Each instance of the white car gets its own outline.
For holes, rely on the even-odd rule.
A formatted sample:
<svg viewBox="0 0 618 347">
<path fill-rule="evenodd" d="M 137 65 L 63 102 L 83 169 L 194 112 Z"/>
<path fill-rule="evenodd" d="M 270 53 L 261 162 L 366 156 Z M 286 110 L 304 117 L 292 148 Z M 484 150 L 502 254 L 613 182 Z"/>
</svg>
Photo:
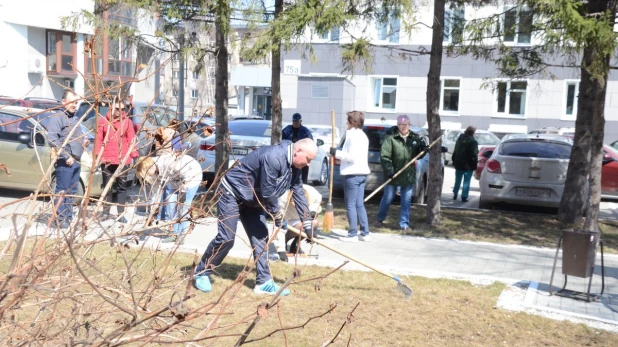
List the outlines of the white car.
<svg viewBox="0 0 618 347">
<path fill-rule="evenodd" d="M 303 125 L 311 131 L 314 140 L 316 141 L 320 138 L 324 143 L 324 147 L 327 148 L 333 147 L 332 144 L 332 127 L 329 125 L 317 125 L 312 124 L 308 125 Z M 340 133 L 338 128 L 335 128 L 335 147 L 339 146 L 340 140 Z"/>
<path fill-rule="evenodd" d="M 442 146 L 447 147 L 447 151 L 444 155 L 444 160 L 446 165 L 452 162 L 452 156 L 455 146 L 456 142 L 460 135 L 464 133 L 465 129 L 448 130 L 443 136 Z M 498 145 L 501 139 L 491 132 L 484 130 L 477 129 L 474 136 L 478 143 L 479 151 L 485 147 L 494 146 Z"/>
<path fill-rule="evenodd" d="M 551 135 L 528 135 L 510 138 L 502 141 L 485 164 L 480 180 L 480 193 L 479 208 L 489 208 L 493 204 L 502 202 L 515 204 L 558 208 L 563 192 L 573 143 L 571 139 L 567 137 Z"/>
<path fill-rule="evenodd" d="M 271 144 L 271 120 L 266 120 L 243 119 L 228 122 L 228 126 L 232 148 L 230 152 L 229 167 L 233 165 L 236 160 L 239 160 L 257 148 Z M 216 156 L 215 147 L 216 143 L 215 134 L 214 134 L 202 140 L 197 156 L 204 173 L 204 180 L 212 182 L 217 172 L 215 165 Z M 329 167 L 328 158 L 322 141 L 316 141 L 318 144 L 318 153 L 315 159 L 311 163 L 309 167 L 308 178 L 308 182 L 313 182 L 314 185 L 326 185 L 329 175 Z"/>
</svg>

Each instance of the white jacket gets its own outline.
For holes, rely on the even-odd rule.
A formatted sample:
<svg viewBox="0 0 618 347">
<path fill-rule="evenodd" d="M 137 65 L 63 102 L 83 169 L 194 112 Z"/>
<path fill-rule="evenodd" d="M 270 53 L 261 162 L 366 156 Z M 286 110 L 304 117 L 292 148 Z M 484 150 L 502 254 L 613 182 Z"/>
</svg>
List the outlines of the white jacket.
<svg viewBox="0 0 618 347">
<path fill-rule="evenodd" d="M 368 163 L 368 155 L 369 141 L 362 129 L 353 128 L 346 130 L 345 141 L 341 150 L 337 150 L 335 157 L 341 161 L 340 166 L 340 175 L 368 175 L 370 171 Z"/>
<path fill-rule="evenodd" d="M 318 215 L 322 210 L 321 205 L 323 197 L 314 187 L 304 184 L 303 183 L 303 188 L 309 207 L 309 212 L 316 212 Z M 300 219 L 296 211 L 294 202 L 292 198 L 290 198 L 291 191 L 287 191 L 286 193 L 279 198 L 279 205 L 281 209 L 286 211 L 285 219 L 289 220 Z M 289 200 L 290 202 L 290 207 L 287 206 Z"/>
</svg>

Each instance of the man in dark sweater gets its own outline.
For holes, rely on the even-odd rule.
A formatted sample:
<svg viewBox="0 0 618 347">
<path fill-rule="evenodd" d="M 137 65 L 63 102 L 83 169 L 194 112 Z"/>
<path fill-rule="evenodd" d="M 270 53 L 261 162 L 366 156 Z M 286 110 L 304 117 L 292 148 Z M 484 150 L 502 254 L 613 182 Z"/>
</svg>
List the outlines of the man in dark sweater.
<svg viewBox="0 0 618 347">
<path fill-rule="evenodd" d="M 463 185 L 461 197 L 463 202 L 467 202 L 472 174 L 477 167 L 478 161 L 478 143 L 474 137 L 476 127 L 470 126 L 460 135 L 456 142 L 455 148 L 453 152 L 452 158 L 456 171 L 456 178 L 453 192 L 454 196 L 453 199 L 456 201 L 462 178 L 463 178 Z"/>
<path fill-rule="evenodd" d="M 285 140 L 276 145 L 261 147 L 243 158 L 228 171 L 222 179 L 216 193 L 218 200 L 218 234 L 211 242 L 204 253 L 200 263 L 195 270 L 195 287 L 204 292 L 211 292 L 210 276 L 221 263 L 233 246 L 239 219 L 250 239 L 257 270 L 255 293 L 273 295 L 281 288 L 273 282 L 267 260 L 268 253 L 265 249 L 269 234 L 265 219 L 265 213 L 271 215 L 278 229 L 282 226 L 284 215 L 278 200 L 286 191 L 291 190 L 296 209 L 308 238 L 312 238 L 312 219 L 307 200 L 304 193 L 301 178 L 302 168 L 307 167 L 317 154 L 317 146 L 312 139 L 303 139 L 295 143 Z M 289 295 L 289 290 L 285 289 L 280 295 Z"/>
<path fill-rule="evenodd" d="M 78 188 L 81 169 L 80 160 L 85 148 L 90 143 L 77 125 L 78 118 L 75 114 L 79 97 L 73 91 L 66 91 L 63 96 L 64 112 L 60 112 L 55 114 L 50 117 L 47 127 L 47 134 L 50 144 L 57 154 L 57 159 L 55 163 L 55 175 L 56 185 L 54 194 L 58 194 L 63 191 L 67 195 L 74 195 Z M 72 198 L 68 196 L 62 197 L 56 196 L 54 204 L 57 206 L 57 222 L 56 226 L 61 229 L 68 228 L 72 219 Z"/>
</svg>

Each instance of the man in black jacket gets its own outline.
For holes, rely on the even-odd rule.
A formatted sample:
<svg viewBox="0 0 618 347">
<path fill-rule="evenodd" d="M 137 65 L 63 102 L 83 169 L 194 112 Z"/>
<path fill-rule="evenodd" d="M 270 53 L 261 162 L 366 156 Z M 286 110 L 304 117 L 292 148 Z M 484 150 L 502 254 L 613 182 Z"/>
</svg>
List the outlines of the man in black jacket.
<svg viewBox="0 0 618 347">
<path fill-rule="evenodd" d="M 470 182 L 473 171 L 476 170 L 478 162 L 478 143 L 474 137 L 476 127 L 470 126 L 460 135 L 456 142 L 455 148 L 453 152 L 452 158 L 456 171 L 456 178 L 453 193 L 456 201 L 462 178 L 463 176 L 463 185 L 461 197 L 463 202 L 467 202 L 468 195 L 470 186 Z"/>
<path fill-rule="evenodd" d="M 285 140 L 277 145 L 261 147 L 243 158 L 231 169 L 223 177 L 217 191 L 218 203 L 218 234 L 210 243 L 195 271 L 195 285 L 200 291 L 211 292 L 210 275 L 220 264 L 233 246 L 239 218 L 249 237 L 257 270 L 255 293 L 274 295 L 280 288 L 272 279 L 267 261 L 268 251 L 264 249 L 269 236 L 264 211 L 273 217 L 276 228 L 281 227 L 284 215 L 279 206 L 278 198 L 288 190 L 292 190 L 294 202 L 305 232 L 312 239 L 311 216 L 306 198 L 303 191 L 302 178 L 302 169 L 314 159 L 317 154 L 317 146 L 312 139 L 303 139 L 295 143 Z M 285 289 L 280 295 L 289 295 L 289 290 Z"/>
</svg>

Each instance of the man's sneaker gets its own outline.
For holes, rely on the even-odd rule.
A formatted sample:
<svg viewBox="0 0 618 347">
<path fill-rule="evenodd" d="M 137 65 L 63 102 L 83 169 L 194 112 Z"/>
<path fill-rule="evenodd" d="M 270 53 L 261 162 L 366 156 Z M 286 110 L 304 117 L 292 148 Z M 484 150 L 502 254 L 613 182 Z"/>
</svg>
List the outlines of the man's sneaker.
<svg viewBox="0 0 618 347">
<path fill-rule="evenodd" d="M 380 228 L 384 227 L 384 225 L 383 221 L 376 221 L 375 226 L 376 228 Z"/>
<path fill-rule="evenodd" d="M 286 252 L 278 252 L 279 259 L 284 262 L 288 262 L 288 258 Z"/>
<path fill-rule="evenodd" d="M 272 279 L 260 285 L 256 285 L 254 289 L 254 293 L 257 294 L 275 295 L 279 290 L 281 287 L 274 283 Z M 288 289 L 284 289 L 280 294 L 280 296 L 287 296 L 291 293 Z"/>
<path fill-rule="evenodd" d="M 358 242 L 358 238 L 355 236 L 349 237 L 351 236 L 342 236 L 338 238 L 340 239 L 339 240 L 343 242 L 349 242 L 354 243 Z"/>
<path fill-rule="evenodd" d="M 196 276 L 194 282 L 195 287 L 199 290 L 206 293 L 211 292 L 212 288 L 212 286 L 210 280 L 208 276 Z"/>
<path fill-rule="evenodd" d="M 359 241 L 369 242 L 371 239 L 370 234 L 368 234 L 364 236 L 363 235 L 359 235 L 358 240 L 359 238 Z"/>
</svg>

